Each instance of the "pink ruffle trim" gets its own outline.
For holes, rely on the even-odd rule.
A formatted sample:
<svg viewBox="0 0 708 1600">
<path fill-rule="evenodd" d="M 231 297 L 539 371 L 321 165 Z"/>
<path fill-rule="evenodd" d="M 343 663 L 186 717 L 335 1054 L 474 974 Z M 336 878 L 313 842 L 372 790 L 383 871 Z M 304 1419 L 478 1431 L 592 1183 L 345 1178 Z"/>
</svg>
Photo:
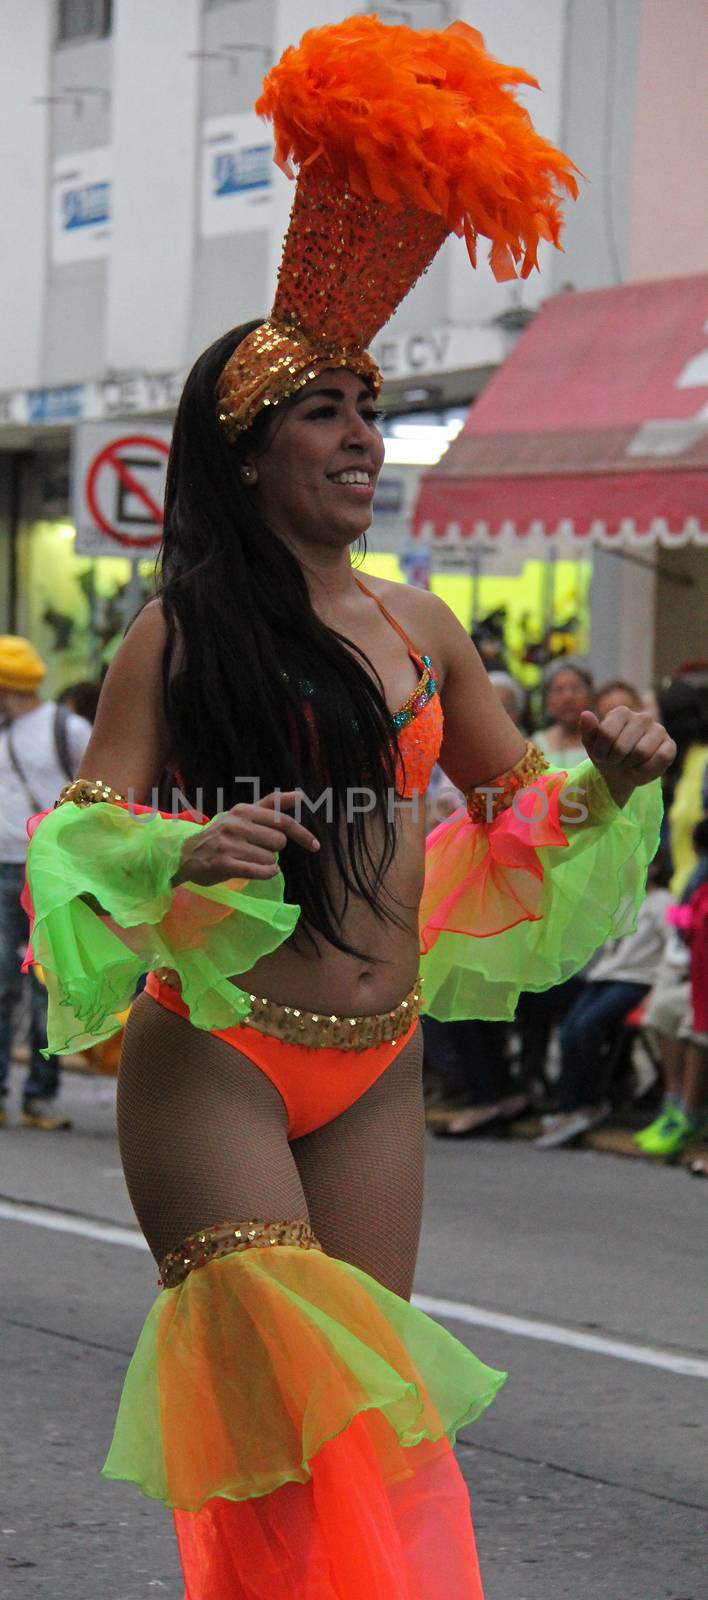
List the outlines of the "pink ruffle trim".
<svg viewBox="0 0 708 1600">
<path fill-rule="evenodd" d="M 491 937 L 527 920 L 533 921 L 541 918 L 544 889 L 544 869 L 537 851 L 546 847 L 568 848 L 559 814 L 560 798 L 567 774 L 558 772 L 547 774 L 528 789 L 516 794 L 513 805 L 498 814 L 490 824 L 473 822 L 466 811 L 456 814 L 430 833 L 426 845 L 426 877 L 420 912 L 420 952 L 427 955 L 443 932 L 460 933 L 477 938 Z"/>
</svg>

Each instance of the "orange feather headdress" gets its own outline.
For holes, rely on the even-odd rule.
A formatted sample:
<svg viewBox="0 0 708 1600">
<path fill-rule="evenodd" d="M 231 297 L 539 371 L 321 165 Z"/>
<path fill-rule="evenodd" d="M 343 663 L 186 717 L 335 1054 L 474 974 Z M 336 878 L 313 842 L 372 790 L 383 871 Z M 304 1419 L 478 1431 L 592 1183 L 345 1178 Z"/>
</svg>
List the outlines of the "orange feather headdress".
<svg viewBox="0 0 708 1600">
<path fill-rule="evenodd" d="M 464 237 L 474 267 L 479 235 L 491 240 L 490 267 L 498 280 L 527 275 L 536 264 L 540 238 L 560 247 L 560 192 L 578 195 L 573 162 L 535 132 L 528 113 L 515 97 L 516 85 L 539 85 L 526 71 L 501 64 L 486 52 L 480 33 L 459 22 L 439 33 L 383 24 L 374 16 L 353 16 L 341 24 L 309 30 L 297 48 L 291 46 L 265 80 L 255 110 L 273 120 L 277 163 L 291 178 L 298 167 L 296 191 L 280 269 L 274 306 L 269 318 L 234 350 L 218 385 L 219 416 L 231 438 L 247 428 L 263 406 L 275 406 L 324 370 L 344 366 L 363 376 L 377 394 L 382 378 L 366 347 L 429 264 L 450 232 Z"/>
</svg>

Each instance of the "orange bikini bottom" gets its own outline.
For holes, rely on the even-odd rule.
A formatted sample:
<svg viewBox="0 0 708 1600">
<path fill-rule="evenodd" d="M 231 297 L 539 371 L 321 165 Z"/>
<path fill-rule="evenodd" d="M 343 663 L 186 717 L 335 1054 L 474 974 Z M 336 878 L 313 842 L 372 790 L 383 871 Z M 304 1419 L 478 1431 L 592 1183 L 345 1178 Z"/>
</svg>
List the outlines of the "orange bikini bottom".
<svg viewBox="0 0 708 1600">
<path fill-rule="evenodd" d="M 332 1121 L 355 1103 L 387 1069 L 411 1038 L 417 1025 L 416 1017 L 395 1040 L 372 1045 L 357 1051 L 342 1048 L 303 1046 L 274 1037 L 244 1023 L 224 1030 L 213 1030 L 213 1035 L 248 1057 L 276 1087 L 285 1105 L 288 1121 L 288 1139 L 295 1140 Z M 189 1020 L 189 1012 L 178 991 L 150 972 L 144 991 L 165 1008 Z"/>
</svg>

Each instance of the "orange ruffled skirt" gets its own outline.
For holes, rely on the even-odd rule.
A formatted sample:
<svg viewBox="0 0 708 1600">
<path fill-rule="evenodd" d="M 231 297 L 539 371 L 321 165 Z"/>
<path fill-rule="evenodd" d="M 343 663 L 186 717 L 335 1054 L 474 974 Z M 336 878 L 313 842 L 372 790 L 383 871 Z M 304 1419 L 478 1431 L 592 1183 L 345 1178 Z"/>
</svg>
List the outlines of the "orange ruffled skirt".
<svg viewBox="0 0 708 1600">
<path fill-rule="evenodd" d="M 131 1480 L 173 1509 L 185 1581 L 185 1600 L 483 1600 L 467 1491 L 452 1451 L 455 1431 L 485 1409 L 504 1380 L 432 1320 L 349 1264 L 329 1258 L 315 1245 L 269 1244 L 267 1224 L 242 1224 L 258 1231 L 254 1244 L 208 1259 L 210 1232 L 188 1243 L 186 1280 L 162 1292 L 149 1314 L 126 1378 L 105 1476 Z"/>
<path fill-rule="evenodd" d="M 175 1511 L 175 1523 L 185 1581 L 185 1600 L 438 1600 L 482 1600 L 482 1589 L 467 1491 L 449 1444 L 419 1446 L 406 1453 L 413 1458 L 398 1467 L 406 1476 L 387 1483 L 380 1462 L 391 1450 L 375 1412 L 356 1416 L 341 1435 L 322 1447 L 312 1462 L 308 1484 L 288 1484 L 264 1498 L 245 1501 L 212 1500 L 197 1514 Z"/>
</svg>

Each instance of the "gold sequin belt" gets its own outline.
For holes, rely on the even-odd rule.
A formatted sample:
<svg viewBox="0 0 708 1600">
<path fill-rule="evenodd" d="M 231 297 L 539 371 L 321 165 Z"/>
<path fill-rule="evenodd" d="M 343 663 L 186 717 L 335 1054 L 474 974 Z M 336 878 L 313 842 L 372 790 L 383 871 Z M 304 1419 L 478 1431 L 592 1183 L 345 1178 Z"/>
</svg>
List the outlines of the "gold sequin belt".
<svg viewBox="0 0 708 1600">
<path fill-rule="evenodd" d="M 277 1246 L 319 1250 L 323 1249 L 308 1224 L 301 1220 L 274 1222 L 253 1220 L 240 1223 L 225 1222 L 203 1229 L 185 1239 L 178 1247 L 167 1254 L 160 1264 L 160 1287 L 174 1288 L 183 1282 L 191 1272 L 236 1251 Z"/>
<path fill-rule="evenodd" d="M 360 1051 L 387 1042 L 396 1043 L 420 1015 L 422 1007 L 421 983 L 419 979 L 410 992 L 394 1010 L 381 1014 L 358 1016 L 344 1016 L 314 1013 L 250 994 L 251 1010 L 243 1025 L 288 1043 L 310 1047 Z"/>
</svg>

